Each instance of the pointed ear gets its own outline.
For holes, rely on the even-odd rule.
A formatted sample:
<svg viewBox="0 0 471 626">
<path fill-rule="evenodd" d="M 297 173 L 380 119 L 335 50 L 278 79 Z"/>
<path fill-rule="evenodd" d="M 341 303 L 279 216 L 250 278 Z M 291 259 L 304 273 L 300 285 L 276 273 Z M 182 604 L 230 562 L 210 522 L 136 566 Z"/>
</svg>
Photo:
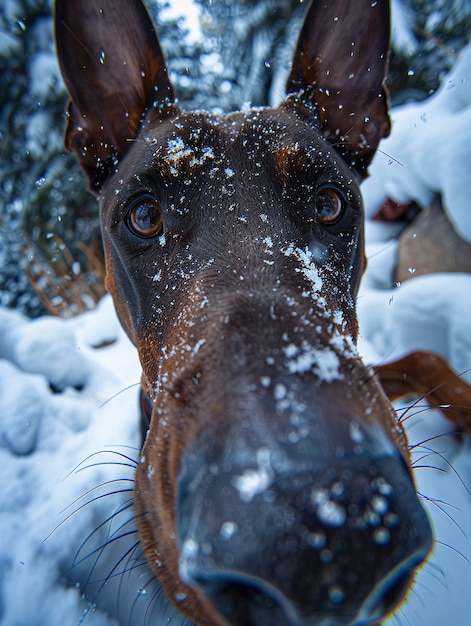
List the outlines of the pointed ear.
<svg viewBox="0 0 471 626">
<path fill-rule="evenodd" d="M 65 147 L 74 152 L 88 176 L 91 190 L 97 192 L 110 169 L 129 147 L 129 140 L 136 136 L 141 117 L 146 108 L 156 102 L 162 103 L 174 100 L 173 89 L 168 79 L 165 61 L 148 13 L 139 0 L 56 0 L 55 13 L 55 28 L 58 56 L 63 77 L 71 99 L 69 106 L 69 118 L 65 136 Z"/>
<path fill-rule="evenodd" d="M 298 94 L 297 98 L 307 106 L 315 108 L 325 136 L 363 177 L 381 138 L 389 135 L 390 125 L 387 107 L 387 95 L 384 84 L 387 68 L 390 26 L 389 0 L 313 0 L 308 10 L 299 37 L 287 86 L 287 93 Z"/>
</svg>

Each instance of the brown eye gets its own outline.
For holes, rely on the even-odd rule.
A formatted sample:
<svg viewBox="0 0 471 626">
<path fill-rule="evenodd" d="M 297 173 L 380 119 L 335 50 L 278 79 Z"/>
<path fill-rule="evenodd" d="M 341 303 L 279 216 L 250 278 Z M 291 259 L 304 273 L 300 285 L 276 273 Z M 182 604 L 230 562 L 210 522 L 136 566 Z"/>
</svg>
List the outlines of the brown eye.
<svg viewBox="0 0 471 626">
<path fill-rule="evenodd" d="M 341 217 L 343 213 L 345 205 L 345 201 L 341 193 L 333 187 L 324 187 L 319 190 L 316 196 L 316 207 L 315 205 L 318 220 L 322 223 L 330 225 L 338 221 Z"/>
<path fill-rule="evenodd" d="M 147 238 L 152 237 L 161 231 L 162 227 L 162 213 L 158 202 L 152 196 L 143 196 L 134 201 L 127 215 L 127 223 L 131 231 L 138 236 Z"/>
</svg>

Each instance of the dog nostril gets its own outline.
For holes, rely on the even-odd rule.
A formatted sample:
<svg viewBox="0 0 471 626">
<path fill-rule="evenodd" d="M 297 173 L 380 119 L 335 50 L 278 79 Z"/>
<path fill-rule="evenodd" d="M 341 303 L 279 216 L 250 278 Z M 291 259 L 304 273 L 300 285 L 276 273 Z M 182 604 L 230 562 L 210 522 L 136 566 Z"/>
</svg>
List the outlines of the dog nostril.
<svg viewBox="0 0 471 626">
<path fill-rule="evenodd" d="M 378 607 L 373 607 L 373 616 L 376 612 L 380 612 L 383 615 L 387 614 L 398 606 L 401 601 L 405 596 L 410 586 L 413 573 L 409 572 L 401 575 L 399 579 L 395 580 L 392 584 L 386 591 Z"/>
<path fill-rule="evenodd" d="M 416 570 L 423 562 L 427 555 L 425 551 L 419 550 L 379 582 L 373 590 L 363 605 L 361 613 L 369 622 L 372 620 L 382 620 L 401 603 L 401 601 L 405 598 Z"/>
<path fill-rule="evenodd" d="M 212 575 L 200 575 L 196 573 L 192 576 L 190 584 L 198 588 L 211 598 L 212 603 L 228 624 L 244 624 L 244 626 L 294 626 L 300 623 L 299 618 L 290 602 L 277 590 L 267 583 L 257 578 L 240 573 L 232 572 L 226 573 L 222 572 Z"/>
</svg>

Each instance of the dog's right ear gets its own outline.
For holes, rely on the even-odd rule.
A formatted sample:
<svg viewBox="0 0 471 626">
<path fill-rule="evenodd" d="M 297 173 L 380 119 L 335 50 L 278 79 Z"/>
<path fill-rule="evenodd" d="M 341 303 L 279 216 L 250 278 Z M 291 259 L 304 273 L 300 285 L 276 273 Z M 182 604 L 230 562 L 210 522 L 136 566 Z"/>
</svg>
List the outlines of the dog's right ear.
<svg viewBox="0 0 471 626">
<path fill-rule="evenodd" d="M 148 106 L 174 102 L 173 88 L 168 78 L 166 64 L 148 12 L 139 0 L 55 0 L 55 27 L 57 50 L 62 74 L 71 99 L 65 139 L 66 148 L 73 151 L 88 176 L 91 190 L 97 193 L 106 176 L 129 147 L 129 142 L 136 137 L 142 115 Z"/>
<path fill-rule="evenodd" d="M 385 79 L 387 72 L 390 26 L 390 11 L 389 0 L 312 0 L 300 32 L 287 85 L 287 92 L 296 95 L 297 99 L 315 112 L 324 135 L 336 148 L 347 162 L 363 177 L 381 139 L 389 134 L 390 127 Z"/>
</svg>

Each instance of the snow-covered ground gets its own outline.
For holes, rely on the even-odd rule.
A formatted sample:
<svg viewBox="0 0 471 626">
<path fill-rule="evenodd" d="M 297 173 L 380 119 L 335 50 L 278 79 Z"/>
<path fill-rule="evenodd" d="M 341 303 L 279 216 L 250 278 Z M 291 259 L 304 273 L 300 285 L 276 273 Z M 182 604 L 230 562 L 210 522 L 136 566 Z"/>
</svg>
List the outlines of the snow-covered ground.
<svg viewBox="0 0 471 626">
<path fill-rule="evenodd" d="M 130 503 L 134 462 L 139 453 L 140 435 L 137 405 L 140 370 L 135 352 L 118 324 L 110 299 L 104 298 L 97 310 L 67 321 L 49 317 L 29 322 L 14 311 L 0 310 L 0 565 L 0 626 L 139 626 L 145 623 L 182 625 L 172 609 L 161 603 L 137 548 Z M 419 575 L 413 591 L 391 624 L 419 626 L 468 625 L 471 613 L 471 438 L 459 441 L 450 434 L 452 428 L 437 412 L 425 410 L 422 402 L 410 411 L 406 424 L 413 446 L 413 456 L 419 489 L 435 528 L 436 542 L 433 557 Z M 471 363 L 471 274 L 445 274 L 417 277 L 395 288 L 391 279 L 397 244 L 387 225 L 370 222 L 367 227 L 369 264 L 358 302 L 362 350 L 369 363 L 380 362 L 415 348 L 437 350 L 470 382 Z M 459 116 L 469 136 L 470 86 L 464 73 L 433 99 L 428 117 L 422 104 L 397 113 L 397 125 L 386 151 L 398 161 L 378 157 L 372 167 L 373 177 L 365 189 L 371 215 L 382 198 L 404 188 L 401 176 L 420 187 L 418 200 L 424 200 L 438 189 L 451 191 L 452 218 L 460 231 L 468 237 L 470 212 L 462 188 L 471 186 L 470 142 L 442 132 L 446 123 L 453 129 Z M 464 151 L 454 165 L 440 150 L 446 146 L 448 156 L 453 154 L 449 144 L 454 139 Z M 447 115 L 439 121 L 431 113 L 441 108 Z M 407 126 L 409 138 L 422 133 L 418 141 L 399 135 Z M 461 97 L 449 100 L 451 89 Z M 414 189 L 407 188 L 407 199 L 414 196 Z M 102 588 L 103 578 L 110 575 L 110 581 Z M 447 185 L 456 172 L 455 186 Z M 428 161 L 418 160 L 419 149 Z"/>
<path fill-rule="evenodd" d="M 138 456 L 139 430 L 136 399 L 140 372 L 135 352 L 118 325 L 110 299 L 106 296 L 97 310 L 67 321 L 50 317 L 28 322 L 13 311 L 0 310 L 0 464 L 2 468 L 0 532 L 0 622 L 3 626 L 92 626 L 142 624 L 153 592 L 145 566 L 115 579 L 96 597 L 96 609 L 89 610 L 90 600 L 83 600 L 78 582 L 99 581 L 107 574 L 130 569 L 139 562 L 137 554 L 118 562 L 127 549 L 124 539 L 109 546 L 103 554 L 97 549 L 105 540 L 133 530 L 131 510 L 124 510 L 114 521 L 100 525 L 128 502 L 133 460 Z M 407 421 L 411 442 L 431 441 L 414 452 L 420 491 L 429 501 L 426 506 L 434 522 L 437 540 L 434 556 L 421 573 L 412 595 L 399 614 L 399 623 L 420 626 L 440 626 L 445 623 L 464 626 L 470 617 L 471 543 L 471 448 L 469 440 L 459 443 L 451 436 L 441 436 L 451 428 L 437 413 L 416 408 L 417 416 Z M 423 304 L 426 288 L 435 293 L 433 303 L 437 307 L 447 304 L 449 289 L 460 289 L 463 275 L 412 279 L 406 295 L 367 285 L 361 295 L 362 346 L 372 359 L 381 359 L 390 342 L 395 310 L 402 307 L 401 315 L 415 315 L 418 301 Z M 173 612 L 152 606 L 151 612 L 156 624 L 181 623 L 171 619 Z M 469 284 L 462 301 L 470 311 L 471 295 Z M 70 570 L 73 560 L 78 561 L 90 554 L 80 567 Z M 471 365 L 471 349 L 468 344 L 467 355 L 460 355 Z M 121 490 L 125 493 L 100 498 L 101 494 Z M 91 602 L 100 584 L 91 585 Z M 463 341 L 469 340 L 469 316 Z M 63 392 L 53 394 L 48 381 Z M 96 527 L 98 535 L 86 540 Z M 94 498 L 94 503 L 81 508 L 84 503 Z M 426 338 L 427 322 L 421 320 Z M 418 298 L 412 287 L 417 280 Z M 106 481 L 104 487 L 88 492 Z M 136 540 L 131 533 L 129 546 Z M 420 332 L 414 327 L 417 340 Z"/>
</svg>

